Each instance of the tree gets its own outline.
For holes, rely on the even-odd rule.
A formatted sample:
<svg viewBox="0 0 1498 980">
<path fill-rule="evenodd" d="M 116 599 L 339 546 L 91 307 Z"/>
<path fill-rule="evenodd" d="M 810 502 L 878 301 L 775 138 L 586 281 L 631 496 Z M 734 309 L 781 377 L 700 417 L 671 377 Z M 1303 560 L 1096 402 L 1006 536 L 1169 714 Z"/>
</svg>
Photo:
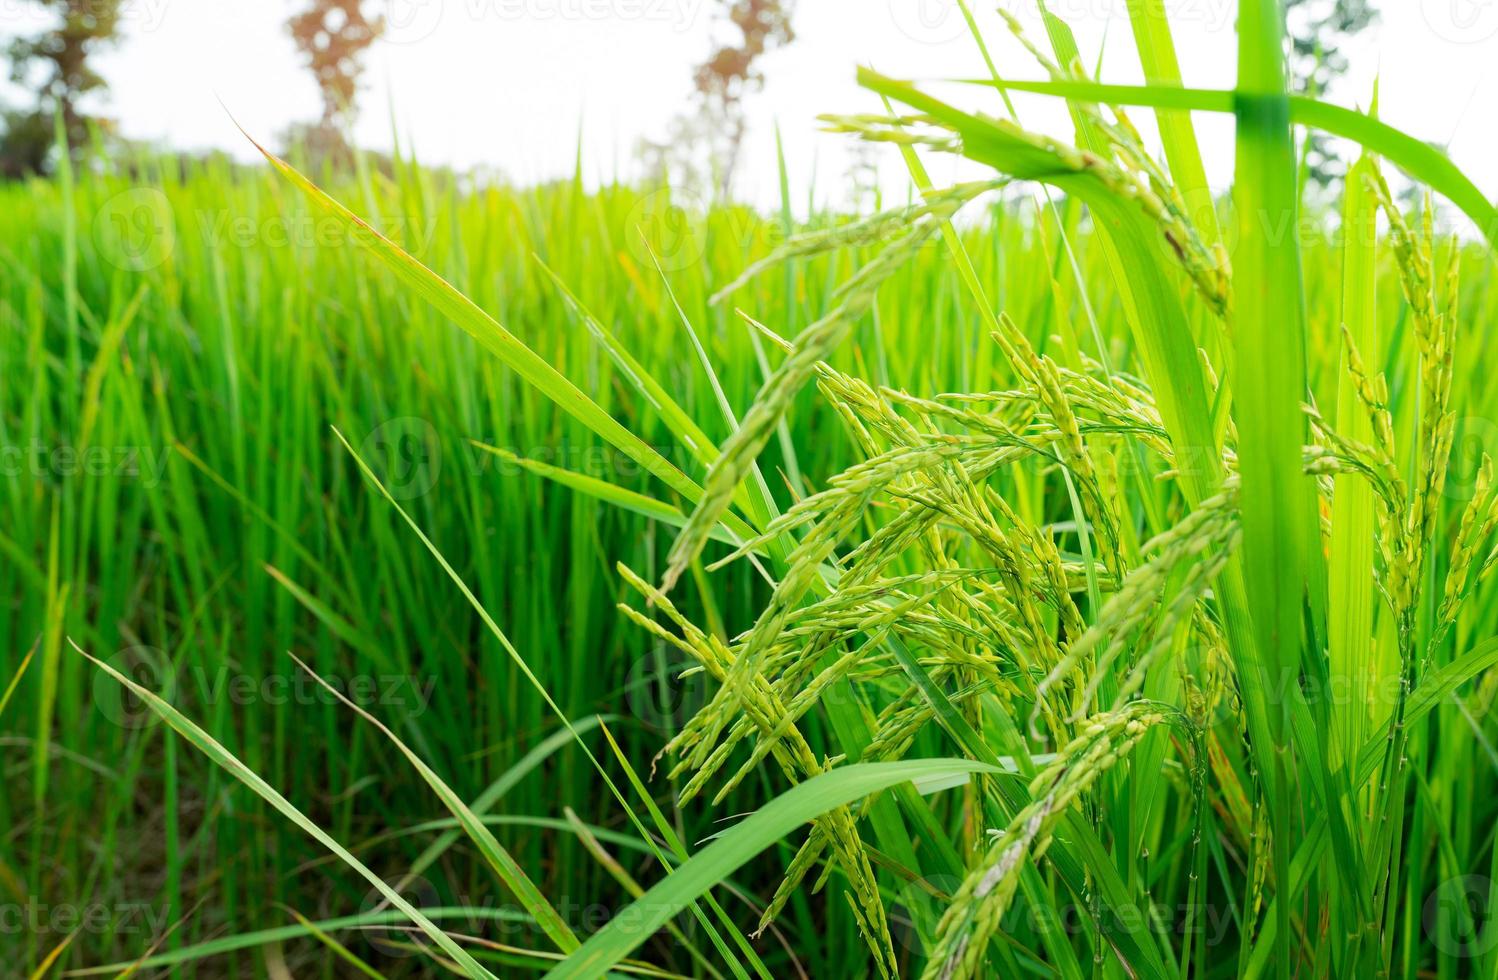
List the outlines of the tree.
<svg viewBox="0 0 1498 980">
<path fill-rule="evenodd" d="M 1349 61 L 1342 48 L 1355 35 L 1375 23 L 1378 15 L 1370 0 L 1285 0 L 1290 47 L 1288 62 L 1292 84 L 1297 91 L 1314 95 L 1323 93 L 1347 71 Z M 1345 166 L 1331 150 L 1330 143 L 1324 134 L 1313 132 L 1308 135 L 1306 150 L 1308 176 L 1318 185 L 1326 187 L 1339 180 L 1345 171 Z"/>
<path fill-rule="evenodd" d="M 9 177 L 44 172 L 55 138 L 54 118 L 60 118 L 68 145 L 75 148 L 88 140 L 90 125 L 98 123 L 87 115 L 82 106 L 87 97 L 105 90 L 106 83 L 90 64 L 95 52 L 118 41 L 121 0 L 35 0 L 36 5 L 57 14 L 57 25 L 36 35 L 14 39 L 8 47 L 12 81 L 37 93 L 36 106 L 6 112 L 4 136 L 0 136 L 0 172 Z"/>
<path fill-rule="evenodd" d="M 794 40 L 791 19 L 795 0 L 719 0 L 718 23 L 735 35 L 730 41 L 719 45 L 695 71 L 696 111 L 676 118 L 664 143 L 642 141 L 640 152 L 655 179 L 665 180 L 674 172 L 679 179 L 672 182 L 689 186 L 698 178 L 702 162 L 689 150 L 706 147 L 708 165 L 716 171 L 719 193 L 728 194 L 746 127 L 744 101 L 747 95 L 761 87 L 764 80 L 758 61 L 767 52 Z"/>
<path fill-rule="evenodd" d="M 367 18 L 360 0 L 312 0 L 311 8 L 290 18 L 287 27 L 317 83 L 323 106 L 322 116 L 315 125 L 292 127 L 288 138 L 303 142 L 316 155 L 344 159 L 350 152 L 343 132 L 346 123 L 352 121 L 359 79 L 363 71 L 362 55 L 384 30 L 384 17 Z"/>
</svg>

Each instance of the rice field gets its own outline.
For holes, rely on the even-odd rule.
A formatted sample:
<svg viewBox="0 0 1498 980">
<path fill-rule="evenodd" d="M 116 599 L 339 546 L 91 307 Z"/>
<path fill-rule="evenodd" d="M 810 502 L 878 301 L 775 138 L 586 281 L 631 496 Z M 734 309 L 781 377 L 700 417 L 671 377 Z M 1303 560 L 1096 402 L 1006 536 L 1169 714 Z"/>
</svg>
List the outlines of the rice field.
<svg viewBox="0 0 1498 980">
<path fill-rule="evenodd" d="M 888 114 L 827 117 L 827 128 L 906 160 L 912 195 L 866 214 L 705 204 L 666 187 L 480 184 L 401 155 L 342 175 L 283 160 L 81 159 L 54 178 L 0 186 L 0 585 L 0 761 L 0 943 L 7 976 L 927 977 L 1498 977 L 1495 720 L 1498 404 L 1485 342 L 1498 302 L 1492 267 L 1493 206 L 1437 152 L 1365 115 L 1286 95 L 1276 3 L 1242 4 L 1237 94 L 1182 89 L 1160 5 L 1138 4 L 1134 38 L 1153 84 L 1132 88 L 1090 82 L 1061 22 L 991 83 L 938 87 L 860 73 Z M 1331 207 L 1308 207 L 1298 149 L 1309 126 L 1365 146 Z M 1189 113 L 1235 113 L 1238 152 L 1231 195 L 1209 191 Z M 1074 132 L 1035 134 L 1012 118 L 1011 87 L 1071 100 Z M 932 188 L 923 162 L 948 153 L 985 166 L 988 179 Z M 1157 118 L 1157 147 L 1130 118 Z M 1477 233 L 1441 231 L 1461 211 Z"/>
</svg>

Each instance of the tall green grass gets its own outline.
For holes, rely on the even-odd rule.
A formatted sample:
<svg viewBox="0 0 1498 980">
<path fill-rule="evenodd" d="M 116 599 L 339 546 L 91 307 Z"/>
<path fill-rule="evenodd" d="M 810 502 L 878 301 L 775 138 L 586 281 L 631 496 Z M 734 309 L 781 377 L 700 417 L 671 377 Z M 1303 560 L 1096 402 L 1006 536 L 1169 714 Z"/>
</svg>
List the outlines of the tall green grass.
<svg viewBox="0 0 1498 980">
<path fill-rule="evenodd" d="M 736 207 L 693 208 L 664 189 L 475 186 L 404 159 L 353 177 L 142 158 L 127 176 L 97 164 L 0 191 L 0 442 L 5 448 L 4 662 L 7 777 L 0 882 L 22 962 L 48 969 L 247 976 L 286 964 L 296 975 L 598 975 L 1253 976 L 1494 976 L 1491 813 L 1494 602 L 1490 601 L 1493 411 L 1482 332 L 1498 298 L 1485 245 L 1443 245 L 1425 213 L 1403 216 L 1379 176 L 1383 153 L 1481 222 L 1492 208 L 1438 155 L 1372 119 L 1285 95 L 1276 3 L 1244 4 L 1237 94 L 1182 90 L 1159 4 L 1130 9 L 1150 87 L 1093 86 L 1061 21 L 1031 50 L 1050 81 L 934 89 L 863 73 L 892 113 L 830 119 L 849 136 L 899 144 L 918 192 L 911 203 L 874 217 L 813 214 L 796 230 Z M 1366 140 L 1335 234 L 1299 214 L 1295 122 Z M 1210 209 L 1187 110 L 1235 112 L 1239 135 L 1233 200 Z M 995 85 L 1071 97 L 1076 132 L 1043 138 L 1020 129 Z M 994 182 L 932 189 L 921 159 L 955 153 L 993 167 Z M 1157 109 L 1166 152 L 1156 164 L 1115 101 Z M 1043 207 L 1010 178 L 1053 188 Z"/>
</svg>

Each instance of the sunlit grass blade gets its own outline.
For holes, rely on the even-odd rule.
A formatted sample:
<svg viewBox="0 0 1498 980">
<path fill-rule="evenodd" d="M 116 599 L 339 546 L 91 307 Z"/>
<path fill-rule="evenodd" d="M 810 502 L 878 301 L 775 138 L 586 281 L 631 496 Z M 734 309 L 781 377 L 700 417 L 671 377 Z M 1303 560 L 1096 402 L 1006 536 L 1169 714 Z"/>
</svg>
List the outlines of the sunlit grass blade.
<svg viewBox="0 0 1498 980">
<path fill-rule="evenodd" d="M 508 463 L 616 507 L 677 528 L 684 527 L 689 517 L 676 506 L 589 475 L 518 455 L 504 448 L 474 441 L 475 448 L 491 454 Z M 712 539 L 737 548 L 744 542 L 719 524 L 709 533 Z"/>
<path fill-rule="evenodd" d="M 454 287 L 335 200 L 285 162 L 255 143 L 270 165 L 303 191 L 320 211 L 336 219 L 388 269 L 413 291 L 569 414 L 677 492 L 693 502 L 700 497 L 702 489 L 643 440 L 618 422 L 558 371 Z"/>
<path fill-rule="evenodd" d="M 1493 245 L 1498 248 L 1498 207 L 1440 150 L 1369 115 L 1304 95 L 1287 95 L 1288 121 L 1348 139 L 1394 164 L 1414 178 L 1444 195 L 1473 221 L 1478 231 Z M 1238 100 L 1235 91 L 1159 86 L 1129 86 L 1076 81 L 1029 82 L 1005 81 L 996 85 L 1004 89 L 1121 105 L 1188 111 L 1235 113 Z M 991 79 L 962 80 L 975 85 L 996 86 Z"/>
<path fill-rule="evenodd" d="M 640 362 L 625 348 L 608 328 L 592 314 L 569 286 L 538 256 L 536 261 L 592 335 L 615 363 L 627 382 L 641 397 L 645 404 L 660 414 L 670 430 L 701 465 L 709 467 L 719 454 L 718 446 L 712 441 Z"/>
<path fill-rule="evenodd" d="M 29 975 L 29 980 L 44 980 L 64 953 L 77 937 L 79 933 L 75 930 L 67 935 L 63 940 L 53 947 Z"/>
<path fill-rule="evenodd" d="M 1162 147 L 1169 165 L 1171 176 L 1187 205 L 1189 216 L 1210 245 L 1221 240 L 1215 204 L 1202 160 L 1198 140 L 1188 112 L 1158 108 L 1156 115 Z M 1182 79 L 1174 41 L 1164 0 L 1128 0 L 1128 12 L 1136 46 L 1147 82 L 1159 86 L 1182 86 Z"/>
</svg>

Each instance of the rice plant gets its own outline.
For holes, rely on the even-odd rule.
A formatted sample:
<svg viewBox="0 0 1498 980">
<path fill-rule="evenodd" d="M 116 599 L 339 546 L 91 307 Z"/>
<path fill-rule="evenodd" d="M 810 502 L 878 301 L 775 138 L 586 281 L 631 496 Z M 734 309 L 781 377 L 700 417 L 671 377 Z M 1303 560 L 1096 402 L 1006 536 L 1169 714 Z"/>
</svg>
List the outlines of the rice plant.
<svg viewBox="0 0 1498 980">
<path fill-rule="evenodd" d="M 0 715 L 21 683 L 34 692 L 24 894 L 57 887 L 42 858 L 88 868 L 82 840 L 44 818 L 94 797 L 98 770 L 55 773 L 54 731 L 89 730 L 84 685 L 126 691 L 166 729 L 94 730 L 94 747 L 120 753 L 126 786 L 160 769 L 164 879 L 150 886 L 181 919 L 125 948 L 28 943 L 27 962 L 94 972 L 217 973 L 277 959 L 301 942 L 310 970 L 471 976 L 1497 976 L 1489 715 L 1498 686 L 1490 572 L 1498 562 L 1498 494 L 1487 455 L 1462 460 L 1487 401 L 1480 331 L 1496 296 L 1484 245 L 1437 235 L 1429 194 L 1412 213 L 1398 203 L 1385 172 L 1396 167 L 1458 207 L 1485 236 L 1494 207 L 1438 153 L 1375 118 L 1286 93 L 1282 13 L 1276 1 L 1244 2 L 1238 84 L 1230 93 L 1182 88 L 1161 4 L 1130 5 L 1150 85 L 1101 85 L 1089 77 L 1065 23 L 1046 13 L 1047 47 L 1020 35 L 1045 80 L 916 84 L 862 70 L 885 112 L 826 117 L 847 138 L 889 145 L 908 165 L 918 197 L 879 213 L 775 228 L 738 210 L 707 214 L 700 253 L 681 263 L 639 237 L 639 200 L 587 197 L 576 184 L 526 196 L 450 187 L 404 162 L 342 189 L 368 219 L 267 154 L 270 176 L 162 174 L 170 219 L 305 200 L 317 225 L 347 237 L 236 265 L 209 243 L 100 276 L 78 238 L 75 197 L 119 192 L 96 174 L 25 192 L 17 208 L 65 215 L 56 254 L 9 261 L 29 274 L 5 292 L 8 354 L 39 380 L 4 417 L 22 434 L 61 428 L 83 447 L 133 439 L 174 449 L 169 481 L 38 493 L 44 482 L 8 473 L 12 503 L 32 519 L 1 538 L 29 613 L 0 612 L 37 650 L 17 659 Z M 186 894 L 219 886 L 183 878 L 207 826 L 181 826 L 186 742 L 212 766 L 203 798 L 285 822 L 310 837 L 318 856 L 287 871 L 352 873 L 372 899 L 211 936 Z M 144 682 L 105 655 L 127 627 L 176 636 L 166 677 L 204 660 L 284 670 L 332 692 L 327 711 L 245 715 Z M 685 664 L 704 696 L 653 725 L 595 716 L 621 699 L 599 686 L 600 648 Z M 1315 127 L 1361 143 L 1332 241 L 1302 235 L 1296 127 Z M 356 662 L 441 672 L 446 687 L 437 721 L 383 718 L 326 678 Z M 467 467 L 448 478 L 381 459 L 361 415 L 443 421 L 415 427 Z M 1231 112 L 1238 123 L 1231 201 L 1213 202 L 1188 112 Z M 1067 99 L 1073 133 L 1025 129 L 1008 92 Z M 320 797 L 365 765 L 424 803 Z M 932 186 L 923 160 L 954 154 L 993 174 L 949 189 Z M 541 458 L 566 440 L 604 449 L 631 471 L 600 476 L 570 459 Z M 411 899 L 411 883 L 435 866 L 470 886 L 452 905 Z M 371 804 L 384 834 L 439 833 L 414 859 L 399 849 L 366 854 Z M 165 571 L 143 601 L 116 550 L 151 547 Z M 482 748 L 519 731 L 535 744 L 491 772 Z M 133 828 L 130 795 L 107 796 L 105 835 Z M 287 865 L 267 830 L 228 826 L 239 842 Z M 565 248 L 546 228 L 602 227 L 602 243 Z M 578 888 L 609 906 L 605 923 L 575 919 Z M 535 257 L 494 239 L 493 223 L 534 235 Z M 1048 205 L 1019 213 L 1016 185 L 1046 184 Z M 531 580 L 532 562 L 562 581 L 569 607 Z M 506 795 L 555 754 L 552 782 Z M 1153 111 L 1162 161 L 1130 120 Z M 63 886 L 86 890 L 111 875 L 62 873 Z"/>
</svg>

